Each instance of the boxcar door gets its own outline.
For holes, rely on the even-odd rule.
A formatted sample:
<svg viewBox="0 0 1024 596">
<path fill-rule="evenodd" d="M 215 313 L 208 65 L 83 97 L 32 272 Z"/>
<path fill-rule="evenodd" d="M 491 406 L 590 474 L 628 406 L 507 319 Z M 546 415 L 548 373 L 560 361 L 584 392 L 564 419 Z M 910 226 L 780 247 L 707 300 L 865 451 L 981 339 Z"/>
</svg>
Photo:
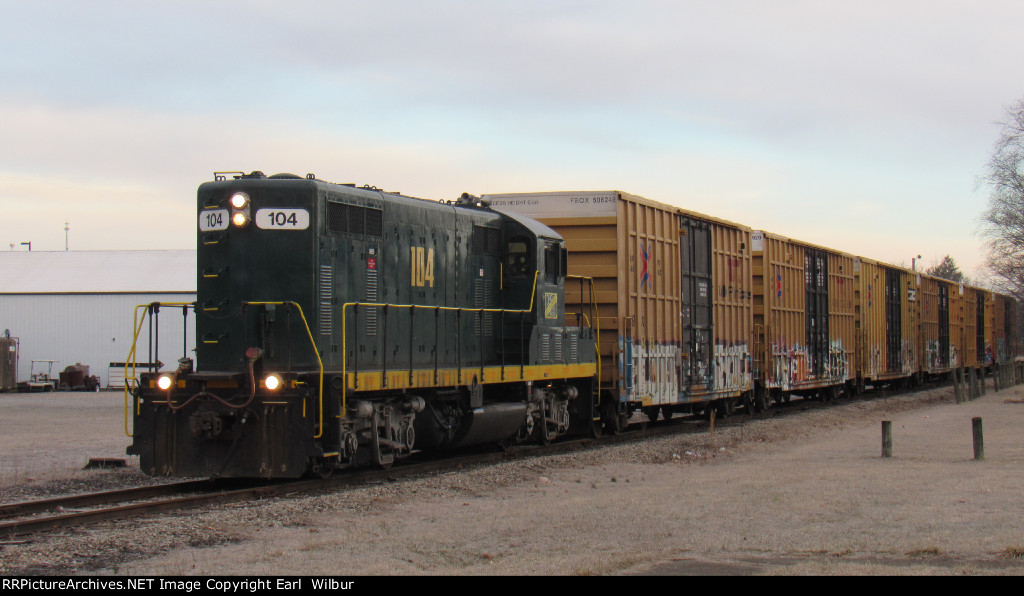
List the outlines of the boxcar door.
<svg viewBox="0 0 1024 596">
<path fill-rule="evenodd" d="M 809 360 L 809 372 L 817 379 L 824 377 L 829 354 L 829 326 L 828 261 L 824 251 L 808 248 L 805 251 L 806 336 L 806 341 Z"/>
<path fill-rule="evenodd" d="M 986 329 L 985 318 L 985 299 L 983 291 L 976 291 L 976 302 L 977 306 L 976 311 L 976 364 L 982 365 L 987 364 L 986 359 L 986 348 L 985 333 Z"/>
<path fill-rule="evenodd" d="M 887 372 L 902 372 L 902 305 L 903 291 L 902 274 L 898 270 L 886 269 L 886 287 L 885 292 L 886 298 L 886 336 Z"/>
<path fill-rule="evenodd" d="M 950 334 L 949 301 L 949 285 L 945 283 L 939 282 L 937 303 L 938 311 L 938 330 L 939 352 L 939 363 L 942 368 L 948 368 L 950 365 Z"/>
<path fill-rule="evenodd" d="M 712 253 L 710 223 L 681 216 L 680 223 L 681 282 L 681 313 L 683 350 L 682 371 L 682 390 L 703 388 L 710 389 L 712 347 L 711 343 L 712 315 Z"/>
</svg>

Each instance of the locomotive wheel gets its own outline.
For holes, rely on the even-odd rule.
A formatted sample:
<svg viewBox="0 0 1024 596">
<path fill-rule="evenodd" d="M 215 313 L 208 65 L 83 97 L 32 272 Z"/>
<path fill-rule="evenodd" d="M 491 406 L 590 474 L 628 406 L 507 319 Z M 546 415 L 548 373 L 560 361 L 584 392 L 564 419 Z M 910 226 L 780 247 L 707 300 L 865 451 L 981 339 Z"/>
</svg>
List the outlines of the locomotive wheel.
<svg viewBox="0 0 1024 596">
<path fill-rule="evenodd" d="M 313 475 L 321 479 L 329 479 L 332 475 L 335 469 L 330 463 L 325 460 L 325 461 L 315 463 L 312 465 L 310 470 Z"/>
<path fill-rule="evenodd" d="M 547 405 L 545 400 L 541 400 L 540 404 L 541 406 L 540 410 L 539 423 L 535 424 L 538 445 L 549 445 L 551 442 L 551 437 L 548 431 L 548 424 L 547 420 L 549 413 L 546 406 Z"/>
</svg>

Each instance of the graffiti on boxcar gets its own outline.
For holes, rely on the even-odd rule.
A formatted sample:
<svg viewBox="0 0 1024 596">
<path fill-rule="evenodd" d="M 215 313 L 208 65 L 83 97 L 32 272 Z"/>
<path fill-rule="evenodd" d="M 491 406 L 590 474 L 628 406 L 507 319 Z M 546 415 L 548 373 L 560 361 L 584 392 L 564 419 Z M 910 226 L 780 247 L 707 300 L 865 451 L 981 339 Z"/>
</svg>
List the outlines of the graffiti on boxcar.
<svg viewBox="0 0 1024 596">
<path fill-rule="evenodd" d="M 868 369 L 866 376 L 870 378 L 875 378 L 879 377 L 883 369 L 882 366 L 883 358 L 881 348 L 874 344 L 870 349 Z"/>
<path fill-rule="evenodd" d="M 716 342 L 714 350 L 715 390 L 733 389 L 746 390 L 751 386 L 752 379 L 751 372 L 751 356 L 746 343 L 734 344 L 727 344 L 723 342 Z"/>
<path fill-rule="evenodd" d="M 928 371 L 934 371 L 939 370 L 941 366 L 940 351 L 940 345 L 938 339 L 928 339 L 926 346 L 926 360 L 928 364 Z"/>
<path fill-rule="evenodd" d="M 809 367 L 807 349 L 799 344 L 787 349 L 786 345 L 772 344 L 771 376 L 768 380 L 768 386 L 789 390 L 795 385 L 807 379 Z"/>
<path fill-rule="evenodd" d="M 902 352 L 903 356 L 902 365 L 902 372 L 907 375 L 915 374 L 915 363 L 917 362 L 914 347 L 914 342 L 905 338 L 902 341 Z"/>
<path fill-rule="evenodd" d="M 637 340 L 626 341 L 627 349 L 622 356 L 628 359 L 630 399 L 655 404 L 675 403 L 678 398 L 680 349 L 678 345 Z"/>
<path fill-rule="evenodd" d="M 841 340 L 835 340 L 830 343 L 829 359 L 825 373 L 829 381 L 844 382 L 850 378 L 850 369 L 847 352 L 843 347 Z"/>
<path fill-rule="evenodd" d="M 945 369 L 958 367 L 959 363 L 959 356 L 958 351 L 955 345 L 950 344 L 948 348 L 948 366 L 943 366 L 941 358 L 941 345 L 939 341 L 934 339 L 928 339 L 926 345 L 926 354 L 925 354 L 928 372 L 938 372 Z"/>
<path fill-rule="evenodd" d="M 827 381 L 843 382 L 850 378 L 850 367 L 848 351 L 844 349 L 840 340 L 830 342 L 829 354 L 823 368 L 823 373 L 820 377 L 813 375 L 814 363 L 805 346 L 798 344 L 788 349 L 783 345 L 773 344 L 772 349 L 771 367 L 767 381 L 768 386 L 786 391 L 795 390 L 805 383 Z"/>
</svg>

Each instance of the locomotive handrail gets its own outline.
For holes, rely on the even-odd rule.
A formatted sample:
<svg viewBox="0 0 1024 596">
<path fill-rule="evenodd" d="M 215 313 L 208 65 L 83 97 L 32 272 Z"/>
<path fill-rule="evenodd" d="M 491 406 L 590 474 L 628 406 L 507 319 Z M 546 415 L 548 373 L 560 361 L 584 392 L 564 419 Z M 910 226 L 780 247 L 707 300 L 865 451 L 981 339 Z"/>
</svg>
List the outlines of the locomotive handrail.
<svg viewBox="0 0 1024 596">
<path fill-rule="evenodd" d="M 297 302 L 291 301 L 242 301 L 241 305 L 286 306 L 293 306 L 297 309 L 311 343 L 313 350 L 318 362 L 319 372 L 318 404 L 319 418 L 319 432 L 313 436 L 317 439 L 322 437 L 324 432 L 323 407 L 323 389 L 324 367 L 318 348 L 312 334 L 307 320 L 301 307 Z"/>
<path fill-rule="evenodd" d="M 171 307 L 182 308 L 186 317 L 189 306 L 195 309 L 197 303 L 172 303 L 154 302 L 146 304 L 136 305 L 134 312 L 133 325 L 133 338 L 130 350 L 124 364 L 125 377 L 124 396 L 124 428 L 126 436 L 134 438 L 134 436 L 128 427 L 128 417 L 129 379 L 137 383 L 136 372 L 136 354 L 137 342 L 146 318 L 145 313 L 153 313 L 153 307 Z M 140 320 L 139 309 L 146 309 Z M 131 368 L 131 376 L 128 375 L 129 364 Z"/>
<path fill-rule="evenodd" d="M 349 307 L 357 308 L 361 307 L 407 308 L 413 310 L 418 309 L 431 310 L 435 312 L 446 311 L 460 313 L 466 311 L 477 313 L 491 312 L 496 313 L 515 313 L 524 314 L 533 312 L 539 271 L 535 271 L 529 306 L 525 309 L 497 309 L 454 307 L 431 305 L 417 305 L 413 304 L 399 305 L 384 303 L 350 302 L 342 305 L 342 373 L 341 408 L 342 416 L 346 416 L 347 408 L 347 329 L 347 319 L 346 312 Z M 461 366 L 460 364 L 459 380 L 461 381 Z"/>
<path fill-rule="evenodd" d="M 595 355 L 597 375 L 597 401 L 594 405 L 600 405 L 600 399 L 601 375 L 602 367 L 600 345 L 600 320 L 593 277 L 573 275 L 566 275 L 566 279 L 579 279 L 581 284 L 580 300 L 581 314 L 587 322 L 587 326 L 595 330 Z M 582 308 L 583 298 L 582 285 L 585 280 L 589 288 L 590 298 L 590 306 L 592 310 L 593 320 L 593 324 L 588 320 L 585 313 L 582 313 Z"/>
</svg>

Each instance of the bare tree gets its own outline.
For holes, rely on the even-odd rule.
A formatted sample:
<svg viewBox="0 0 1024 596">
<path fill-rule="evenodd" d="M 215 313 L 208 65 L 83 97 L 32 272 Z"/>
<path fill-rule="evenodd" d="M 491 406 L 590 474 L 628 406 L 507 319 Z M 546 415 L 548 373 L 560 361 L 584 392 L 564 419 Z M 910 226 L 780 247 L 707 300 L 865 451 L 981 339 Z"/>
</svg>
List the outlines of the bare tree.
<svg viewBox="0 0 1024 596">
<path fill-rule="evenodd" d="M 1012 294 L 1020 301 L 1024 296 L 1024 98 L 1006 110 L 1006 120 L 1001 123 L 1001 133 L 986 167 L 982 182 L 991 188 L 987 208 L 982 215 L 981 232 L 987 244 L 989 252 L 986 263 L 1002 291 Z"/>
</svg>

